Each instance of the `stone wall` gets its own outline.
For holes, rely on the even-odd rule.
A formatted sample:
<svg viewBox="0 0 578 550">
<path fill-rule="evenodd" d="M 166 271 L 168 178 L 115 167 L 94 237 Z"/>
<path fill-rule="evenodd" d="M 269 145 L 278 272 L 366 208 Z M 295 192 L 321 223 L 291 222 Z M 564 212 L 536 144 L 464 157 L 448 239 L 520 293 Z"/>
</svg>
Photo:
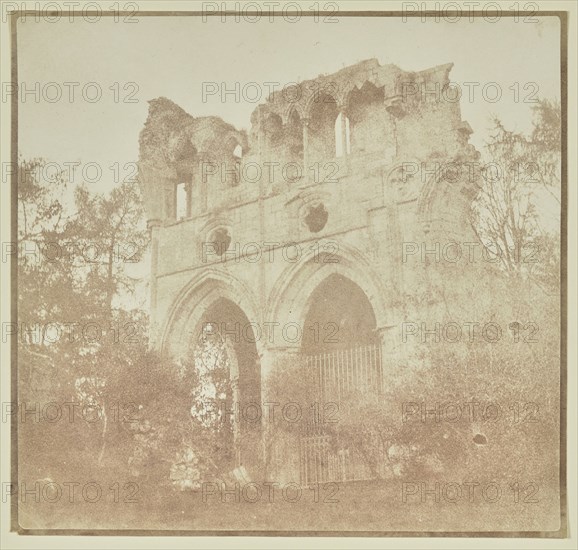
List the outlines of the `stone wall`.
<svg viewBox="0 0 578 550">
<path fill-rule="evenodd" d="M 376 60 L 368 60 L 337 72 L 300 83 L 291 93 L 276 92 L 253 112 L 249 134 L 237 130 L 217 117 L 194 118 L 166 98 L 151 100 L 149 116 L 140 137 L 140 179 L 152 233 L 151 312 L 153 346 L 176 357 L 188 353 L 204 313 L 216 299 L 228 299 L 242 309 L 248 320 L 262 328 L 256 345 L 260 358 L 261 379 L 265 382 L 275 364 L 299 351 L 299 343 L 268 337 L 269 323 L 304 325 L 312 292 L 328 275 L 339 275 L 352 281 L 365 292 L 374 310 L 377 334 L 389 363 L 403 362 L 406 347 L 399 346 L 399 325 L 406 319 L 424 314 L 407 297 L 424 295 L 434 279 L 443 281 L 445 270 L 435 275 L 436 263 L 422 261 L 421 252 L 455 240 L 460 243 L 477 241 L 467 219 L 479 178 L 474 166 L 480 155 L 467 141 L 472 129 L 461 118 L 459 105 L 447 90 L 451 63 L 412 74 L 391 65 L 380 66 Z M 475 278 L 477 267 L 460 260 L 452 267 L 454 276 Z M 184 215 L 177 217 L 179 183 L 186 189 Z M 415 243 L 421 251 L 409 260 L 402 255 L 408 243 Z"/>
</svg>

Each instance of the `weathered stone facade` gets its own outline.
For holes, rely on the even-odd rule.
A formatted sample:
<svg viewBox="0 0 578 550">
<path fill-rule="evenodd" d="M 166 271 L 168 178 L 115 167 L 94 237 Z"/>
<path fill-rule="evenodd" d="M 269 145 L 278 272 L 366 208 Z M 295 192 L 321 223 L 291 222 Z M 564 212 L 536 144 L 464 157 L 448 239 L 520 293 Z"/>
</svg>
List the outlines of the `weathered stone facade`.
<svg viewBox="0 0 578 550">
<path fill-rule="evenodd" d="M 392 366 L 400 361 L 403 350 L 398 344 L 400 323 L 407 318 L 409 305 L 402 298 L 424 292 L 432 269 L 427 262 L 406 262 L 403 256 L 404 242 L 433 249 L 438 242 L 476 242 L 467 216 L 477 188 L 474 166 L 480 155 L 467 141 L 472 130 L 461 118 L 459 102 L 448 100 L 450 63 L 412 74 L 372 59 L 275 93 L 252 113 L 249 135 L 214 117 L 195 118 L 164 97 L 151 101 L 148 119 L 140 137 L 140 179 L 152 234 L 151 297 L 152 346 L 174 357 L 186 355 L 200 333 L 203 322 L 246 318 L 256 339 L 256 372 L 250 375 L 252 385 L 263 385 L 270 371 L 302 350 L 303 339 L 284 338 L 280 329 L 273 335 L 272 325 L 305 327 L 315 290 L 331 277 L 350 282 L 367 297 L 374 315 L 373 328 L 384 361 Z M 329 299 L 343 287 L 329 287 Z M 442 167 L 452 165 L 451 177 Z"/>
</svg>

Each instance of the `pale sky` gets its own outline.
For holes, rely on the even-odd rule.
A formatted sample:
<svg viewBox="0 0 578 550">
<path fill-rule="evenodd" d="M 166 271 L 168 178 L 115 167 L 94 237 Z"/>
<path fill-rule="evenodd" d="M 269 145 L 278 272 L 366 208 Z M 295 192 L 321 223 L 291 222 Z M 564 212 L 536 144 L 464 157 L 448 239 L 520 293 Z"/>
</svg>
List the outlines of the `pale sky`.
<svg viewBox="0 0 578 550">
<path fill-rule="evenodd" d="M 527 95 L 560 99 L 560 28 L 558 18 L 540 18 L 538 23 L 515 22 L 509 17 L 492 24 L 480 18 L 453 23 L 394 18 L 340 18 L 334 25 L 305 18 L 294 24 L 277 19 L 273 24 L 266 18 L 257 23 L 239 22 L 176 16 L 167 17 L 140 17 L 138 23 L 128 24 L 105 18 L 94 24 L 77 19 L 72 23 L 66 20 L 56 23 L 27 21 L 18 23 L 18 82 L 33 90 L 36 82 L 50 99 L 56 88 L 46 83 L 58 83 L 64 96 L 52 104 L 42 96 L 36 103 L 33 92 L 19 99 L 19 149 L 24 157 L 40 156 L 59 163 L 80 161 L 83 165 L 95 161 L 105 168 L 98 184 L 105 192 L 114 182 L 112 164 L 124 164 L 138 159 L 138 136 L 147 116 L 148 100 L 165 95 L 194 116 L 218 115 L 238 128 L 248 129 L 256 102 L 236 102 L 230 95 L 223 104 L 219 96 L 211 96 L 207 102 L 202 101 L 202 82 L 225 83 L 228 88 L 253 82 L 261 84 L 265 100 L 265 82 L 278 82 L 282 85 L 330 73 L 358 61 L 375 57 L 383 64 L 392 63 L 404 70 L 416 71 L 451 62 L 455 63 L 449 78 L 463 88 L 462 117 L 475 130 L 471 140 L 480 150 L 488 136 L 489 117 L 496 114 L 508 127 L 522 131 L 530 129 L 530 104 L 522 101 Z M 88 83 L 96 83 L 103 93 L 99 102 L 91 103 L 82 98 L 81 89 Z M 490 82 L 497 83 L 503 95 L 494 104 L 483 99 L 481 89 Z M 463 82 L 480 82 L 470 103 Z M 64 82 L 80 82 L 71 104 Z M 115 102 L 116 93 L 121 99 L 132 94 L 134 103 Z M 519 101 L 515 102 L 515 87 L 519 85 Z M 94 85 L 86 89 L 91 95 L 97 89 Z"/>
</svg>

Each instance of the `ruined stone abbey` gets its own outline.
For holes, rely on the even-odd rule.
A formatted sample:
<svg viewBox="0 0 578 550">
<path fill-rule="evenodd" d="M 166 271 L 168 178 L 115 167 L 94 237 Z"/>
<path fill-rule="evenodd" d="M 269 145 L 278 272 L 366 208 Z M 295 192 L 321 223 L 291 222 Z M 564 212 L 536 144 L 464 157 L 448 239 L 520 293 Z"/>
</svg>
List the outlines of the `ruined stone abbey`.
<svg viewBox="0 0 578 550">
<path fill-rule="evenodd" d="M 468 142 L 472 129 L 461 117 L 459 102 L 446 100 L 451 63 L 412 73 L 372 59 L 274 93 L 253 111 L 249 132 L 240 131 L 217 117 L 194 117 L 166 98 L 151 100 L 148 118 L 140 136 L 139 176 L 152 238 L 151 271 L 151 335 L 154 348 L 176 359 L 188 355 L 208 322 L 227 333 L 234 345 L 240 401 L 266 401 L 266 381 L 275 368 L 290 368 L 296 357 L 307 357 L 327 398 L 337 399 L 345 387 L 378 392 L 409 352 L 400 342 L 400 324 L 411 315 L 414 302 L 405 298 L 424 294 L 435 267 L 423 259 L 423 250 L 435 250 L 436 243 L 476 241 L 467 216 L 476 193 L 476 177 L 471 170 L 454 169 L 450 176 L 440 166 L 464 167 L 476 162 L 480 155 Z M 285 468 L 303 473 L 303 457 L 291 449 L 284 451 Z"/>
</svg>

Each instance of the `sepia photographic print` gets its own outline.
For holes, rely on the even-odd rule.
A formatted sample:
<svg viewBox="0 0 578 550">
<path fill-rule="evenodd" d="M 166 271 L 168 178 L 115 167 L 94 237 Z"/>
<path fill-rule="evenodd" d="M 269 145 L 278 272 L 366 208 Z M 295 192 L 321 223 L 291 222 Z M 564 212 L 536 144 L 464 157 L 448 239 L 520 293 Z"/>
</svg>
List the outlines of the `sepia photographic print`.
<svg viewBox="0 0 578 550">
<path fill-rule="evenodd" d="M 542 539 L 543 544 L 569 544 L 576 510 L 568 504 L 567 479 L 575 480 L 576 454 L 566 453 L 575 441 L 575 363 L 569 361 L 568 345 L 576 346 L 567 315 L 574 316 L 575 278 L 575 217 L 569 217 L 568 161 L 575 163 L 574 83 L 576 9 L 565 2 L 138 2 L 2 2 L 2 190 L 2 377 L 2 536 L 7 548 L 40 548 L 45 535 L 92 535 L 88 548 L 127 544 L 127 537 L 171 536 L 167 548 L 191 537 L 235 536 L 234 545 L 258 536 L 262 543 L 303 545 L 293 537 L 348 537 L 395 542 L 391 537 L 462 537 L 497 547 L 506 538 Z"/>
</svg>

